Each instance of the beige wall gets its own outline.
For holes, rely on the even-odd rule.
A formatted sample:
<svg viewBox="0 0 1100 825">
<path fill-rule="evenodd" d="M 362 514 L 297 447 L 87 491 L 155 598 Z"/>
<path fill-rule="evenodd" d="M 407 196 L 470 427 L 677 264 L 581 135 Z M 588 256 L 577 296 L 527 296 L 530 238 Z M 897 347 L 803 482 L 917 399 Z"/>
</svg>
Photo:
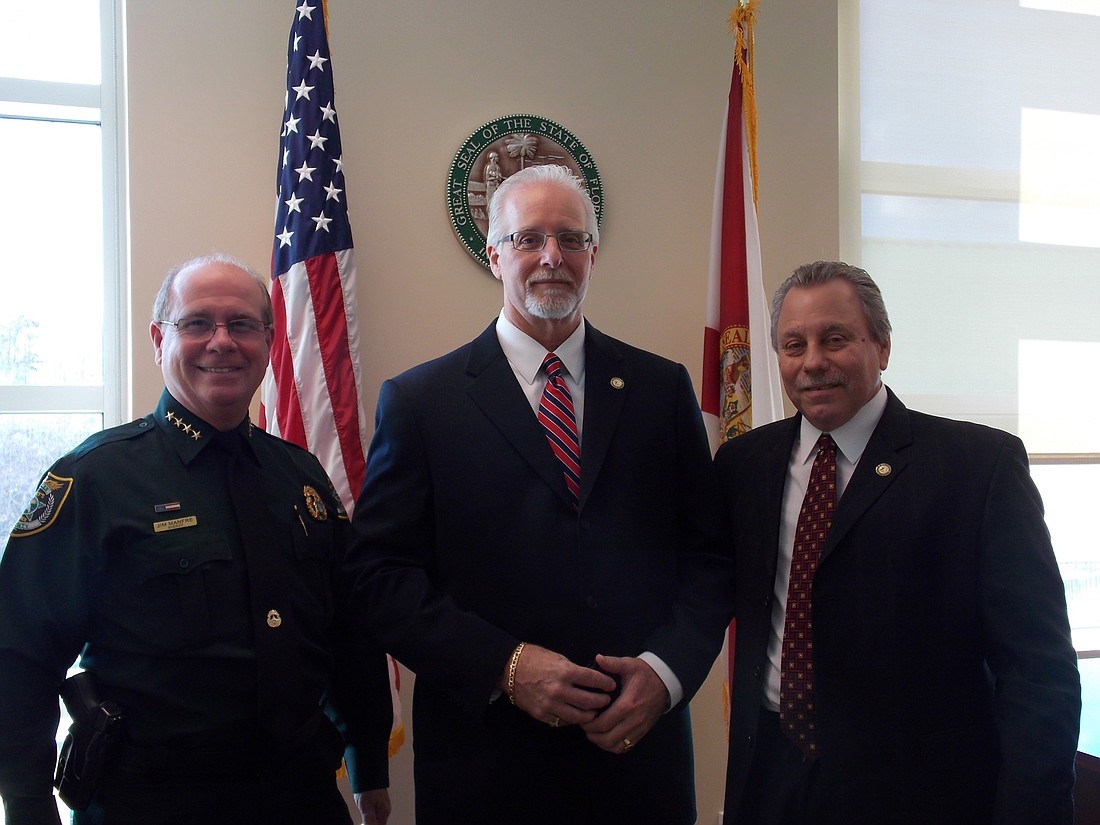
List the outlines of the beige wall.
<svg viewBox="0 0 1100 825">
<path fill-rule="evenodd" d="M 600 253 L 585 313 L 606 332 L 685 363 L 698 382 L 717 139 L 731 72 L 732 44 L 725 25 L 734 0 L 556 0 L 472 0 L 462 3 L 330 0 L 330 29 L 348 192 L 356 238 L 364 391 L 369 414 L 384 378 L 466 341 L 482 329 L 500 307 L 500 287 L 463 249 L 450 228 L 443 190 L 454 152 L 478 125 L 509 113 L 531 112 L 560 122 L 587 146 L 599 166 L 607 195 Z M 263 0 L 128 0 L 127 25 L 134 414 L 151 409 L 162 386 L 148 342 L 149 307 L 163 271 L 185 257 L 214 250 L 230 252 L 267 272 L 271 251 L 275 171 L 287 37 L 294 3 Z M 771 288 L 799 262 L 837 255 L 836 3 L 831 0 L 763 0 L 756 33 L 760 116 L 760 221 L 766 280 Z M 695 703 L 700 824 L 717 823 L 725 761 L 721 682 L 717 667 Z M 407 746 L 393 763 L 394 825 L 411 824 L 411 748 Z M 404 689 L 406 723 L 412 691 Z"/>
</svg>

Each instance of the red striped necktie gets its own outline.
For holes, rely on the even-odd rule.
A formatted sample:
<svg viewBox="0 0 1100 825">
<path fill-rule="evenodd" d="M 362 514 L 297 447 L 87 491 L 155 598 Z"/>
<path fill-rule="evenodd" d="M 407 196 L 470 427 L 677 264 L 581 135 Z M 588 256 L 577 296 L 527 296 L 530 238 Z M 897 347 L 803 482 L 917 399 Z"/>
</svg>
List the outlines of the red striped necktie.
<svg viewBox="0 0 1100 825">
<path fill-rule="evenodd" d="M 572 396 L 564 380 L 562 361 L 553 353 L 547 353 L 543 365 L 548 380 L 539 404 L 538 419 L 544 428 L 552 451 L 561 463 L 566 487 L 572 499 L 574 507 L 578 507 L 580 471 L 580 445 Z"/>
</svg>

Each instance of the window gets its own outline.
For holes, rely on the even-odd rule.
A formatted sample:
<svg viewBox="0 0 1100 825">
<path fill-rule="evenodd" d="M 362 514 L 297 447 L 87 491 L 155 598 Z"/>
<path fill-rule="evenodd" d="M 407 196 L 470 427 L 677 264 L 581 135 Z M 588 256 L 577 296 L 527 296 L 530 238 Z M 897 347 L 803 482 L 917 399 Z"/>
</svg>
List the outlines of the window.
<svg viewBox="0 0 1100 825">
<path fill-rule="evenodd" d="M 1100 483 L 1100 388 L 1091 376 L 1100 347 L 1100 89 L 1094 79 L 1100 75 L 1100 0 L 930 0 L 917 4 L 878 0 L 841 0 L 841 20 L 842 90 L 843 177 L 848 188 L 842 206 L 843 255 L 862 264 L 880 283 L 893 320 L 896 358 L 887 372 L 889 385 L 913 408 L 989 424 L 1021 435 L 1028 449 L 1065 583 L 1085 694 L 1080 749 L 1100 753 L 1100 545 L 1089 523 Z"/>
<path fill-rule="evenodd" d="M 0 200 L 0 225 L 5 226 L 5 265 L 0 276 L 4 299 L 0 303 L 0 518 L 9 527 L 23 511 L 41 474 L 53 460 L 93 432 L 121 421 L 124 411 L 125 306 L 121 273 L 120 208 L 115 0 L 0 0 L 0 8 L 7 31 L 20 32 L 0 49 L 0 145 L 6 146 L 5 197 Z"/>
<path fill-rule="evenodd" d="M 119 44 L 116 0 L 0 0 L 0 11 L 8 37 L 0 51 L 0 146 L 5 147 L 5 197 L 0 200 L 0 226 L 4 227 L 4 266 L 0 271 L 0 515 L 6 531 L 24 510 L 39 478 L 53 460 L 96 431 L 121 421 L 125 411 L 124 391 L 127 330 L 122 271 L 121 149 L 118 112 Z M 58 737 L 63 738 L 69 723 L 64 714 Z M 58 801 L 62 821 L 68 821 L 68 810 Z"/>
</svg>

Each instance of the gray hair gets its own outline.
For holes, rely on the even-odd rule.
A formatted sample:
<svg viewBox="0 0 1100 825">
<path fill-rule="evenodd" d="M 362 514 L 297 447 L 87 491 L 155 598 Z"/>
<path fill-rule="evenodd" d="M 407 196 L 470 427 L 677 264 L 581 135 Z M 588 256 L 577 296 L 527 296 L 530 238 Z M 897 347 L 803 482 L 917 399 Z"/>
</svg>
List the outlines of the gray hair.
<svg viewBox="0 0 1100 825">
<path fill-rule="evenodd" d="M 167 316 L 171 303 L 173 285 L 178 275 L 187 270 L 216 263 L 229 265 L 242 271 L 255 281 L 262 295 L 261 319 L 267 326 L 274 322 L 273 308 L 268 288 L 268 279 L 260 275 L 238 259 L 226 254 L 218 252 L 193 258 L 176 265 L 167 273 L 154 300 L 152 318 L 154 322 L 170 320 Z"/>
<path fill-rule="evenodd" d="M 877 344 L 889 343 L 892 328 L 879 287 L 865 270 L 843 262 L 831 261 L 818 261 L 797 267 L 774 293 L 771 305 L 771 343 L 774 350 L 778 351 L 778 320 L 786 295 L 792 288 L 817 286 L 838 279 L 845 280 L 853 286 L 861 303 L 872 338 Z"/>
<path fill-rule="evenodd" d="M 502 225 L 502 217 L 505 201 L 513 192 L 525 186 L 546 183 L 558 186 L 567 191 L 575 192 L 580 198 L 586 215 L 584 229 L 593 235 L 593 243 L 599 245 L 599 229 L 594 205 L 586 186 L 569 168 L 561 165 L 548 164 L 527 167 L 507 177 L 496 190 L 489 203 L 488 217 L 487 245 L 495 245 L 503 233 L 507 234 Z"/>
</svg>

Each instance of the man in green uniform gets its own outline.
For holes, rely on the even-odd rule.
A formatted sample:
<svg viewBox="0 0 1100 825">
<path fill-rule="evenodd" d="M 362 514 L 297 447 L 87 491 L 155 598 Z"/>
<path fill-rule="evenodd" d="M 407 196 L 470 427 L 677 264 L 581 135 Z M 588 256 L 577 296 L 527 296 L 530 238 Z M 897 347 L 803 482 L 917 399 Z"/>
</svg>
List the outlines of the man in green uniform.
<svg viewBox="0 0 1100 825">
<path fill-rule="evenodd" d="M 97 694 L 121 710 L 124 737 L 105 765 L 103 781 L 77 823 L 347 823 L 351 821 L 334 779 L 344 755 L 365 822 L 384 823 L 389 812 L 387 754 L 391 717 L 387 664 L 381 649 L 348 628 L 336 592 L 348 527 L 348 518 L 321 466 L 310 453 L 251 426 L 247 409 L 268 365 L 273 309 L 263 280 L 231 259 L 218 255 L 187 262 L 168 274 L 154 304 L 150 333 L 166 387 L 154 414 L 95 435 L 50 468 L 9 540 L 0 564 L 0 788 L 9 825 L 59 822 L 52 791 L 59 690 L 75 657 L 94 680 Z"/>
</svg>

